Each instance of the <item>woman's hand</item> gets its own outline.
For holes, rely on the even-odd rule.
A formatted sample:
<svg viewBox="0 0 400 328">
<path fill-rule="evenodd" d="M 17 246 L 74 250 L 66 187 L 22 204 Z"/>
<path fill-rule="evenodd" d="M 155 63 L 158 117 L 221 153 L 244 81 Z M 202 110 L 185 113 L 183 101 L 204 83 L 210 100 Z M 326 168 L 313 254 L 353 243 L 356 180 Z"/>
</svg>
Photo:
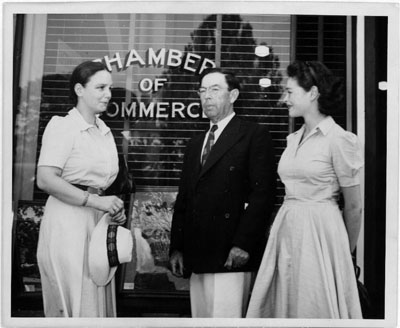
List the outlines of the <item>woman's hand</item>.
<svg viewBox="0 0 400 328">
<path fill-rule="evenodd" d="M 111 218 L 111 222 L 116 223 L 114 224 L 122 225 L 126 222 L 126 218 L 124 206 L 124 203 L 119 197 L 115 196 L 106 196 L 98 197 L 100 196 L 96 196 L 92 198 L 97 198 L 98 204 L 103 207 L 99 209 L 109 213 Z"/>
<path fill-rule="evenodd" d="M 116 215 L 111 216 L 111 222 L 115 223 L 119 225 L 121 225 L 125 224 L 126 220 L 125 210 L 123 208 L 122 210 L 115 214 Z"/>
<path fill-rule="evenodd" d="M 88 200 L 87 206 L 91 207 L 96 208 L 105 212 L 108 212 L 112 217 L 114 216 L 122 210 L 124 209 L 124 203 L 119 197 L 115 196 L 101 196 L 90 194 L 90 196 Z"/>
</svg>

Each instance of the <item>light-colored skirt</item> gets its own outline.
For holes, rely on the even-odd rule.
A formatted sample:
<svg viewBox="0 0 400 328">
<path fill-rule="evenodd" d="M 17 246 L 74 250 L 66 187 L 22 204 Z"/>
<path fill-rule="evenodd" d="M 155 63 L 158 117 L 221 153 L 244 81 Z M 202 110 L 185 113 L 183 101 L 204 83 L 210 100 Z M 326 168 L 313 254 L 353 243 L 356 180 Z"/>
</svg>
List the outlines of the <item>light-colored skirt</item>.
<svg viewBox="0 0 400 328">
<path fill-rule="evenodd" d="M 252 318 L 324 318 L 341 319 L 362 318 L 355 275 L 351 257 L 348 236 L 341 213 L 337 205 L 333 202 L 317 203 L 309 203 L 298 201 L 285 201 L 274 220 L 262 262 L 258 272 L 248 308 L 247 317 Z"/>
<path fill-rule="evenodd" d="M 99 287 L 90 279 L 88 264 L 88 251 L 91 234 L 100 218 L 104 213 L 88 207 L 74 206 L 64 203 L 51 196 L 47 201 L 40 228 L 37 255 L 41 278 L 45 317 L 116 317 L 116 311 L 115 284 L 113 279 L 106 287 Z"/>
</svg>

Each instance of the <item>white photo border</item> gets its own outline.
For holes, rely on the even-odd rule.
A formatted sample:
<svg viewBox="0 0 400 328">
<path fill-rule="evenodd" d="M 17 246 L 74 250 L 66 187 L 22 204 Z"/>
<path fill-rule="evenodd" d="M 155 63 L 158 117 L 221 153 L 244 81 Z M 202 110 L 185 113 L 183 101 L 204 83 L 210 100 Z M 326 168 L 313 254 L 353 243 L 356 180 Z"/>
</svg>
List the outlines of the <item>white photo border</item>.
<svg viewBox="0 0 400 328">
<path fill-rule="evenodd" d="M 399 82 L 400 70 L 399 60 L 400 56 L 399 47 L 399 0 L 387 1 L 296 1 L 274 0 L 265 1 L 249 0 L 230 0 L 204 1 L 200 0 L 154 1 L 85 1 L 73 0 L 68 2 L 54 1 L 39 1 L 41 2 L 11 0 L 2 2 L 1 20 L 2 24 L 1 59 L 2 87 L 0 91 L 2 102 L 0 143 L 2 159 L 2 168 L 0 177 L 1 215 L 1 232 L 0 236 L 1 250 L 1 327 L 150 327 L 299 327 L 397 327 L 399 314 L 398 292 L 399 216 L 399 103 L 400 86 Z M 161 13 L 221 13 L 258 14 L 264 12 L 270 14 L 345 15 L 361 17 L 368 16 L 388 16 L 388 40 L 387 139 L 386 254 L 385 286 L 385 320 L 330 320 L 308 319 L 204 319 L 178 318 L 70 318 L 66 319 L 44 318 L 19 318 L 11 317 L 11 269 L 12 265 L 11 248 L 13 215 L 11 206 L 12 178 L 13 129 L 12 124 L 12 106 L 13 18 L 13 14 L 72 13 L 118 13 L 122 12 Z"/>
</svg>

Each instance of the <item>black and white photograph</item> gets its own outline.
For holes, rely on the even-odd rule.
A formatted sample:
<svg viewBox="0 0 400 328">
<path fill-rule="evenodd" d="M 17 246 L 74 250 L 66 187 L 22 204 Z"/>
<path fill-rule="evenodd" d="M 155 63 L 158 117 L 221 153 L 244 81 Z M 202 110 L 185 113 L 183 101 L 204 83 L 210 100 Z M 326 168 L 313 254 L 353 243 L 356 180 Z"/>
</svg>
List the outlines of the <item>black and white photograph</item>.
<svg viewBox="0 0 400 328">
<path fill-rule="evenodd" d="M 263 1 L 253 0 L 47 1 L 15 1 L 2 1 L 1 174 L 1 327 L 399 327 L 399 208 L 400 4 L 397 0 L 379 1 Z"/>
</svg>

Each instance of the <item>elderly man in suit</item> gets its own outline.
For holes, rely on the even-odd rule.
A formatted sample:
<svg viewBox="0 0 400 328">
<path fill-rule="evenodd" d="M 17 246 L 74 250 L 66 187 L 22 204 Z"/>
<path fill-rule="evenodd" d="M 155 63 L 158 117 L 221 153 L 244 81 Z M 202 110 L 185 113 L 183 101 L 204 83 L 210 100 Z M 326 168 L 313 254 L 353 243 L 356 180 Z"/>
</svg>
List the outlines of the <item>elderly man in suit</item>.
<svg viewBox="0 0 400 328">
<path fill-rule="evenodd" d="M 175 205 L 171 231 L 170 260 L 172 273 L 177 276 L 190 277 L 190 296 L 192 317 L 212 317 L 239 318 L 244 316 L 250 292 L 252 273 L 257 270 L 266 244 L 266 237 L 274 202 L 276 176 L 275 161 L 271 138 L 267 129 L 259 124 L 245 121 L 235 116 L 234 104 L 239 95 L 240 83 L 233 73 L 217 68 L 211 68 L 201 76 L 199 93 L 203 111 L 210 120 L 210 127 L 209 131 L 192 139 L 186 148 L 179 190 Z"/>
</svg>

